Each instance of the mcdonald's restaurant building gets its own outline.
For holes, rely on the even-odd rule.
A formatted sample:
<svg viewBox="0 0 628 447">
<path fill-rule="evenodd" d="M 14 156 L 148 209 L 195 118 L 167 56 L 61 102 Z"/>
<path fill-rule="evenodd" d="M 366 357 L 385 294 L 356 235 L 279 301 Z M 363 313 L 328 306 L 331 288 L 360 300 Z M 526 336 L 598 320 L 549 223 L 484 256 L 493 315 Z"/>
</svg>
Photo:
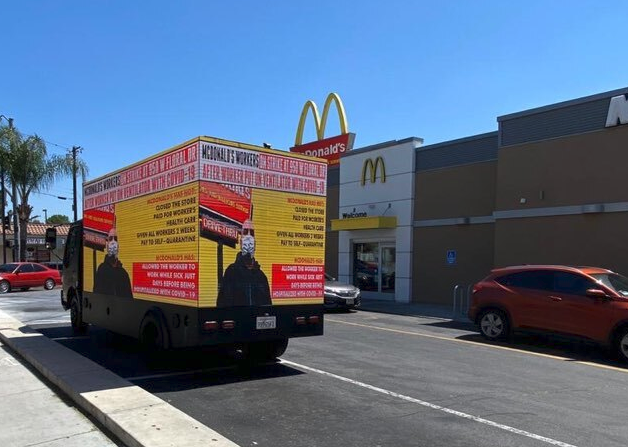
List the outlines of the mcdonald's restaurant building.
<svg viewBox="0 0 628 447">
<path fill-rule="evenodd" d="M 483 278 L 494 267 L 519 264 L 562 264 L 606 267 L 628 276 L 628 175 L 628 88 L 497 117 L 497 131 L 430 145 L 415 137 L 392 141 L 352 150 L 343 154 L 338 165 L 328 170 L 328 230 L 326 265 L 329 274 L 362 287 L 364 298 L 452 305 L 454 286 L 467 286 Z"/>
</svg>

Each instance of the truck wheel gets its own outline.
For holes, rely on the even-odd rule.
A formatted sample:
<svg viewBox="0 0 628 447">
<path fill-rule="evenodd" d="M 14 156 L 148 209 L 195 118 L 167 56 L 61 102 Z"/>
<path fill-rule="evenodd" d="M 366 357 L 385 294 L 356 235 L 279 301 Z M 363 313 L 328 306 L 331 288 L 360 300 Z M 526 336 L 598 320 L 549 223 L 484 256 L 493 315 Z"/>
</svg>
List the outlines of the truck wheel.
<svg viewBox="0 0 628 447">
<path fill-rule="evenodd" d="M 84 334 L 87 330 L 87 324 L 83 322 L 82 317 L 82 310 L 81 301 L 78 297 L 74 296 L 71 299 L 70 309 L 71 325 L 73 330 L 75 334 Z"/>
<path fill-rule="evenodd" d="M 287 337 L 286 339 L 249 343 L 245 348 L 243 352 L 247 361 L 256 362 L 256 363 L 261 362 L 274 361 L 286 351 L 288 343 Z"/>
<path fill-rule="evenodd" d="M 149 312 L 144 317 L 140 326 L 140 333 L 139 339 L 142 346 L 149 355 L 153 355 L 162 352 L 168 348 L 168 342 L 167 335 L 164 331 L 164 327 L 162 323 L 162 319 L 157 317 L 154 312 Z"/>
</svg>

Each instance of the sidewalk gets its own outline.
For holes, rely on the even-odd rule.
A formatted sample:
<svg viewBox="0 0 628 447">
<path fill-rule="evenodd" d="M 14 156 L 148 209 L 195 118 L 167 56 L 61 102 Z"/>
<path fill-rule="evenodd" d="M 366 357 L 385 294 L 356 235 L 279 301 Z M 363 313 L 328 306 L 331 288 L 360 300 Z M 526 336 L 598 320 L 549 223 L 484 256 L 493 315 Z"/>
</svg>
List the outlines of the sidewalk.
<svg viewBox="0 0 628 447">
<path fill-rule="evenodd" d="M 366 299 L 362 298 L 359 310 L 374 312 L 387 313 L 397 315 L 420 317 L 429 318 L 434 318 L 472 324 L 465 313 L 459 312 L 454 313 L 452 306 L 433 304 L 409 303 L 399 303 L 394 301 Z"/>
<path fill-rule="evenodd" d="M 15 447 L 38 446 L 57 447 L 114 447 L 121 444 L 116 444 L 102 433 L 92 422 L 69 402 L 61 400 L 49 384 L 45 383 L 5 346 L 0 342 L 0 413 L 2 417 L 0 424 L 0 445 Z"/>
<path fill-rule="evenodd" d="M 237 447 L 237 445 L 159 398 L 123 379 L 92 361 L 34 331 L 0 310 L 0 392 L 0 446 L 15 447 L 37 446 L 58 447 L 126 446 L 131 447 L 169 447 L 183 444 L 187 447 Z M 119 439 L 118 444 L 110 440 L 72 405 L 80 407 Z M 46 379 L 39 377 L 25 366 L 26 362 Z"/>
</svg>

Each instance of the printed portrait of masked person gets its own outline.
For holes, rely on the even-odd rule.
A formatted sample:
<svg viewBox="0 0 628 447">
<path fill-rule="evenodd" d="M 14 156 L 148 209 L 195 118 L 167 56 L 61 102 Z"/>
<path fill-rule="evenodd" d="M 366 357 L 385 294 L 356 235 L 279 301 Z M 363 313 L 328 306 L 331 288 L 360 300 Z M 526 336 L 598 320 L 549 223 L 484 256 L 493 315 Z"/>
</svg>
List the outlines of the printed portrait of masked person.
<svg viewBox="0 0 628 447">
<path fill-rule="evenodd" d="M 106 255 L 104 260 L 99 266 L 96 272 L 94 286 L 94 293 L 106 294 L 121 297 L 133 298 L 131 283 L 129 276 L 118 257 L 119 249 L 117 230 L 113 227 L 108 233 L 106 244 Z"/>
<path fill-rule="evenodd" d="M 235 261 L 225 271 L 217 298 L 217 307 L 240 306 L 250 306 L 271 305 L 270 290 L 268 280 L 255 258 L 255 240 L 253 224 L 251 220 L 246 220 L 243 225 L 241 236 L 241 251 L 237 253 Z"/>
</svg>

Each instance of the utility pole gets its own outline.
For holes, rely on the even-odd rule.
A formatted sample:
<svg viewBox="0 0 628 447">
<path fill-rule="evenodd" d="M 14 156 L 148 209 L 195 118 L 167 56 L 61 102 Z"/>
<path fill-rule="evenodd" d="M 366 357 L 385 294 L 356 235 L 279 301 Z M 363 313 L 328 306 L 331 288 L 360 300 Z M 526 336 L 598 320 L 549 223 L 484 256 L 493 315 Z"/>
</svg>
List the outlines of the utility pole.
<svg viewBox="0 0 628 447">
<path fill-rule="evenodd" d="M 5 160 L 2 160 L 0 168 L 0 175 L 1 203 L 0 205 L 2 209 L 2 244 L 3 260 L 3 264 L 6 264 L 6 237 L 5 218 L 6 200 L 5 179 L 5 175 L 4 164 Z M 13 118 L 9 118 L 3 115 L 0 115 L 0 122 L 3 117 L 8 121 L 9 129 L 13 130 Z"/>
<path fill-rule="evenodd" d="M 3 262 L 6 263 L 6 231 L 4 227 L 5 210 L 6 202 L 5 175 L 4 166 L 4 159 L 0 171 L 0 175 L 1 179 L 0 184 L 2 199 L 1 197 L 2 215 L 2 238 Z M 17 242 L 19 239 L 17 224 L 15 191 L 16 189 L 14 184 L 12 184 L 13 219 L 14 245 L 14 250 L 18 246 Z M 0 115 L 0 119 L 5 118 L 8 122 L 9 130 L 13 131 L 14 127 L 13 122 L 14 122 L 13 118 L 9 118 L 4 115 Z M 12 132 L 9 136 L 10 140 L 9 144 L 10 144 L 14 136 L 13 136 Z M 16 261 L 15 250 L 13 256 L 13 261 Z"/>
<path fill-rule="evenodd" d="M 73 183 L 73 206 L 72 204 L 74 221 L 75 223 L 77 220 L 77 162 L 77 152 L 82 151 L 82 148 L 78 146 L 72 146 L 72 161 Z"/>
</svg>

